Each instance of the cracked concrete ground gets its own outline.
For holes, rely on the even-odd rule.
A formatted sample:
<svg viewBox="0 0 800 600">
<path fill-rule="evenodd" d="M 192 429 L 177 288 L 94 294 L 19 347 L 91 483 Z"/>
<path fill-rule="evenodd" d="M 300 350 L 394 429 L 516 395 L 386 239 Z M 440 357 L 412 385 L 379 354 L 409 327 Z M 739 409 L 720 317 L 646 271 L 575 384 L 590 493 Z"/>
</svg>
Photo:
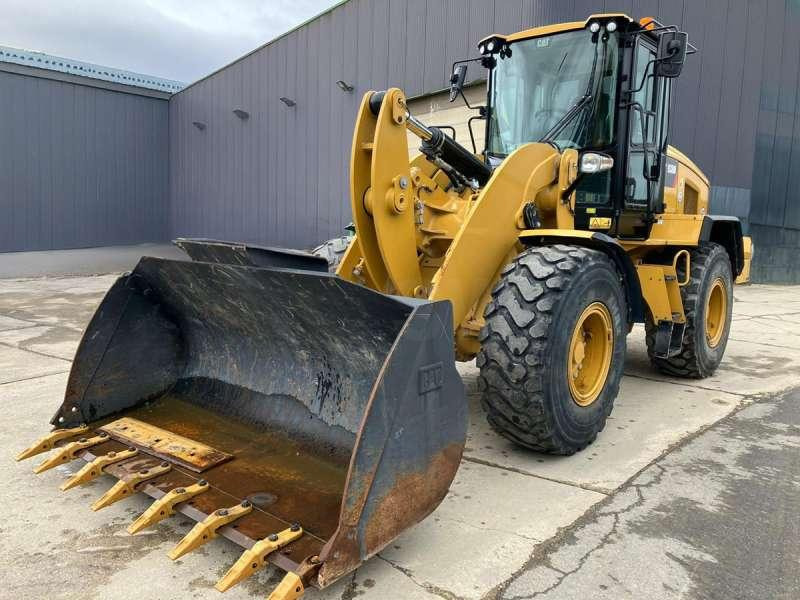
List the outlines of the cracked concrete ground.
<svg viewBox="0 0 800 600">
<path fill-rule="evenodd" d="M 579 522 L 536 550 L 529 563 L 498 592 L 497 597 L 506 600 L 584 598 L 610 599 L 629 598 L 667 599 L 678 598 L 797 599 L 800 591 L 800 420 L 800 390 L 759 400 L 718 423 L 650 466 L 620 490 L 589 511 Z"/>
<path fill-rule="evenodd" d="M 631 333 L 625 375 L 613 415 L 595 445 L 573 457 L 546 457 L 514 447 L 489 429 L 477 401 L 474 364 L 459 365 L 470 395 L 471 423 L 463 464 L 447 498 L 436 512 L 354 573 L 325 591 L 308 593 L 309 599 L 476 599 L 540 597 L 697 598 L 731 597 L 780 598 L 797 588 L 798 428 L 797 395 L 774 396 L 800 383 L 800 288 L 751 285 L 736 289 L 735 319 L 725 362 L 714 376 L 701 382 L 667 378 L 650 369 L 640 328 Z M 191 525 L 181 517 L 167 520 L 144 535 L 128 536 L 124 527 L 149 504 L 141 495 L 94 514 L 87 506 L 112 483 L 108 477 L 63 494 L 56 486 L 78 467 L 70 465 L 34 477 L 30 462 L 13 463 L 12 455 L 47 430 L 47 422 L 63 396 L 70 361 L 85 326 L 114 276 L 0 280 L 0 399 L 5 410 L 5 425 L 0 431 L 0 501 L 7 511 L 1 528 L 0 562 L 6 566 L 2 597 L 23 599 L 134 598 L 143 600 L 220 597 L 212 585 L 240 553 L 238 547 L 221 539 L 173 564 L 165 554 Z M 263 598 L 279 576 L 268 570 L 226 593 L 227 599 Z"/>
</svg>

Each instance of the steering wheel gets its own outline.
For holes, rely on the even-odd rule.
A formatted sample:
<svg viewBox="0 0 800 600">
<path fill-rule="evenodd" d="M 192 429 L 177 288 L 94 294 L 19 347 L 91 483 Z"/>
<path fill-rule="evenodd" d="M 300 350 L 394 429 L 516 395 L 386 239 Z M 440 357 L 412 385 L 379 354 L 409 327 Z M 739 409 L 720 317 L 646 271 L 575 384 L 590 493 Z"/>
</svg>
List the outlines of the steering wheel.
<svg viewBox="0 0 800 600">
<path fill-rule="evenodd" d="M 546 109 L 541 109 L 537 111 L 534 115 L 535 119 L 543 118 L 547 115 L 549 115 L 551 119 L 556 113 L 556 110 L 551 108 L 544 108 Z"/>
</svg>

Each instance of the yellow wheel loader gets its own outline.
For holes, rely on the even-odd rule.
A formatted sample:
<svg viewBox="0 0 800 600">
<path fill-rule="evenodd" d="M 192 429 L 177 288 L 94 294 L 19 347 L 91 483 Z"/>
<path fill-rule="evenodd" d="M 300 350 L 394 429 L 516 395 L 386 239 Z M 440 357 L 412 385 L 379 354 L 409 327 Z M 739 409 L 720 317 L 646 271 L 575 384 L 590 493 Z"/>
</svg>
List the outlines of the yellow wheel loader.
<svg viewBox="0 0 800 600">
<path fill-rule="evenodd" d="M 487 102 L 475 117 L 485 122 L 487 146 L 481 154 L 411 116 L 401 89 L 366 93 L 358 112 L 351 155 L 351 199 L 355 234 L 332 275 L 325 260 L 304 253 L 210 240 L 177 240 L 192 261 L 145 258 L 111 288 L 91 321 L 77 351 L 63 402 L 51 421 L 55 428 L 18 457 L 50 452 L 35 472 L 83 459 L 61 489 L 69 490 L 106 474 L 118 480 L 91 506 L 96 511 L 141 491 L 155 501 L 128 529 L 134 534 L 179 512 L 197 523 L 169 554 L 173 560 L 221 536 L 246 549 L 216 586 L 223 591 L 271 564 L 288 573 L 270 599 L 299 598 L 307 587 L 324 587 L 350 572 L 436 508 L 446 494 L 460 462 L 467 431 L 467 399 L 454 362 L 477 359 L 483 403 L 493 428 L 520 445 L 544 452 L 570 455 L 591 443 L 603 428 L 620 386 L 628 331 L 644 322 L 652 364 L 668 374 L 690 377 L 710 376 L 722 360 L 730 326 L 734 279 L 746 280 L 753 248 L 735 218 L 709 215 L 709 181 L 690 159 L 667 144 L 671 84 L 692 49 L 686 34 L 648 19 L 637 22 L 622 14 L 606 14 L 575 22 L 485 38 L 479 45 L 480 58 L 454 64 L 450 98 L 461 97 L 469 61 L 486 69 Z M 420 156 L 409 160 L 408 132 L 421 139 Z"/>
</svg>

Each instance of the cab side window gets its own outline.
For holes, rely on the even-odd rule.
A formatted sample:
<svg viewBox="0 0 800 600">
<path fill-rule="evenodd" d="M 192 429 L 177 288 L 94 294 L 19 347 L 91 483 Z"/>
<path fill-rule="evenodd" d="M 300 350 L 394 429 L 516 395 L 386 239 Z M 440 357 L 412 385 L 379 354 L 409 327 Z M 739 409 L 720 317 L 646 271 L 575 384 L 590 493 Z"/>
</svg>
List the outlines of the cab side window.
<svg viewBox="0 0 800 600">
<path fill-rule="evenodd" d="M 669 104 L 669 80 L 654 76 L 655 49 L 639 40 L 634 56 L 633 84 L 635 91 L 631 97 L 631 109 L 629 113 L 629 144 L 628 163 L 624 189 L 626 210 L 646 212 L 650 210 L 657 212 L 661 211 L 656 202 L 660 195 L 660 168 L 667 123 L 667 111 Z"/>
</svg>

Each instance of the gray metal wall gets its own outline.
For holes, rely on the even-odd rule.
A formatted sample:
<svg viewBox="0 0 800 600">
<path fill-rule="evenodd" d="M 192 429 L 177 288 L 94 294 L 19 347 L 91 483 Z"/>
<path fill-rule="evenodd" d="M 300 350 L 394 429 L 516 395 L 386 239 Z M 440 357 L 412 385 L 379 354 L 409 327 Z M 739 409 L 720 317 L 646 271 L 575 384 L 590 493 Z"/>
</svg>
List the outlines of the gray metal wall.
<svg viewBox="0 0 800 600">
<path fill-rule="evenodd" d="M 0 71 L 0 252 L 57 249 L 136 243 L 168 240 L 169 167 L 168 162 L 168 100 L 117 92 L 44 78 Z"/>
<path fill-rule="evenodd" d="M 347 196 L 347 164 L 353 120 L 362 92 L 398 84 L 412 97 L 445 88 L 451 61 L 475 54 L 475 41 L 491 32 L 510 32 L 541 24 L 585 19 L 590 13 L 620 11 L 637 17 L 656 16 L 663 22 L 683 26 L 702 53 L 690 57 L 673 96 L 672 143 L 691 156 L 713 180 L 712 209 L 736 214 L 749 224 L 758 248 L 754 274 L 762 280 L 800 280 L 800 270 L 788 259 L 799 250 L 800 206 L 794 193 L 800 183 L 798 72 L 800 53 L 800 6 L 793 0 L 527 0 L 352 0 L 181 92 L 170 100 L 171 224 L 172 235 L 192 235 L 246 240 L 304 248 L 338 233 L 350 219 Z M 354 93 L 343 93 L 333 84 L 338 78 L 357 86 Z M 277 99 L 283 95 L 297 101 L 295 108 L 286 107 Z M 231 112 L 238 107 L 251 113 L 245 122 Z M 191 124 L 195 120 L 207 125 L 202 131 Z"/>
</svg>

